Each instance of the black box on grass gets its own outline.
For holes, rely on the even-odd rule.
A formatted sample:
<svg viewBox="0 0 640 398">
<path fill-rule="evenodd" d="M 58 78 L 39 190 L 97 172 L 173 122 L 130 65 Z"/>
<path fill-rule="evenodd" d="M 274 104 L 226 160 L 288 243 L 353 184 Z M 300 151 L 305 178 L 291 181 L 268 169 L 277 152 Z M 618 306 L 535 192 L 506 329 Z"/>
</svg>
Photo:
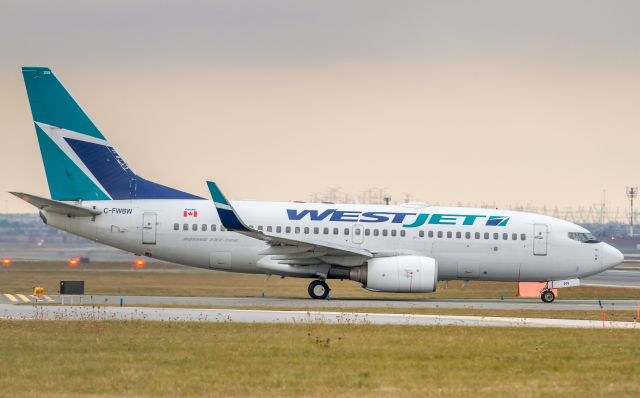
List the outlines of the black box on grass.
<svg viewBox="0 0 640 398">
<path fill-rule="evenodd" d="M 60 295 L 84 295 L 84 281 L 60 281 Z"/>
</svg>

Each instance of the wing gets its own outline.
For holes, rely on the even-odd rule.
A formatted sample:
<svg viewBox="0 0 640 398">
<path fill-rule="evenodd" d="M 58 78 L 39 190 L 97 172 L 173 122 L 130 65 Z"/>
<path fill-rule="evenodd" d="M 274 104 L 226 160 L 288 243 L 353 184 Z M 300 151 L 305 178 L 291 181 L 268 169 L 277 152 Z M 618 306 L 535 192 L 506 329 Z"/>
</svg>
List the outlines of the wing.
<svg viewBox="0 0 640 398">
<path fill-rule="evenodd" d="M 242 220 L 222 192 L 214 182 L 208 181 L 207 184 L 223 226 L 227 229 L 268 243 L 270 247 L 259 253 L 265 255 L 272 255 L 271 259 L 283 264 L 311 265 L 323 263 L 321 257 L 351 257 L 355 262 L 360 263 L 365 259 L 373 257 L 372 253 L 367 250 L 320 240 L 286 236 L 265 232 L 252 228 Z"/>
</svg>

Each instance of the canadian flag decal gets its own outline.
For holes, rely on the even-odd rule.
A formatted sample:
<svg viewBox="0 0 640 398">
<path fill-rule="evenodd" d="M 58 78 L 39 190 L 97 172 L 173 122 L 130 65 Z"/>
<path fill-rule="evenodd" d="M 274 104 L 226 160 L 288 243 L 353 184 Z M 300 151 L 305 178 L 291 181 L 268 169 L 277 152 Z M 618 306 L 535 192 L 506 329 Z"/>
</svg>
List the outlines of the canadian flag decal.
<svg viewBox="0 0 640 398">
<path fill-rule="evenodd" d="M 183 217 L 197 217 L 198 215 L 197 210 L 195 209 L 185 209 L 183 213 Z"/>
</svg>

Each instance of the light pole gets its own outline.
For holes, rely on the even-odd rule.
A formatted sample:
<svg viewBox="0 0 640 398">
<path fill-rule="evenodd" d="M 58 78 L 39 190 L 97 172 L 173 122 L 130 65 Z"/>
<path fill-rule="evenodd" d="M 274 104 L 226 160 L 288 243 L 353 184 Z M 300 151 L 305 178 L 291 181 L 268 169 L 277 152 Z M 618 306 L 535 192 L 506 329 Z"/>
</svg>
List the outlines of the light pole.
<svg viewBox="0 0 640 398">
<path fill-rule="evenodd" d="M 627 197 L 630 199 L 630 225 L 629 236 L 632 237 L 633 235 L 633 202 L 638 193 L 638 188 L 636 187 L 627 187 L 626 190 Z"/>
</svg>

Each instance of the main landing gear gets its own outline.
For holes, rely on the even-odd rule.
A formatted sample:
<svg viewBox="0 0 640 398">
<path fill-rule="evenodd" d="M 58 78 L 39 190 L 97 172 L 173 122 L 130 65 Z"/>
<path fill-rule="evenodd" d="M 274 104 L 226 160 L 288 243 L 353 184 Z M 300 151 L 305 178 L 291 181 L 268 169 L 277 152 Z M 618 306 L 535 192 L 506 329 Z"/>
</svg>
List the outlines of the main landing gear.
<svg viewBox="0 0 640 398">
<path fill-rule="evenodd" d="M 541 300 L 546 303 L 550 303 L 554 301 L 555 299 L 555 294 L 550 290 L 544 290 L 541 295 Z"/>
<path fill-rule="evenodd" d="M 310 283 L 308 288 L 308 292 L 311 298 L 316 299 L 325 299 L 329 295 L 330 289 L 326 282 L 323 280 L 315 280 Z"/>
</svg>

